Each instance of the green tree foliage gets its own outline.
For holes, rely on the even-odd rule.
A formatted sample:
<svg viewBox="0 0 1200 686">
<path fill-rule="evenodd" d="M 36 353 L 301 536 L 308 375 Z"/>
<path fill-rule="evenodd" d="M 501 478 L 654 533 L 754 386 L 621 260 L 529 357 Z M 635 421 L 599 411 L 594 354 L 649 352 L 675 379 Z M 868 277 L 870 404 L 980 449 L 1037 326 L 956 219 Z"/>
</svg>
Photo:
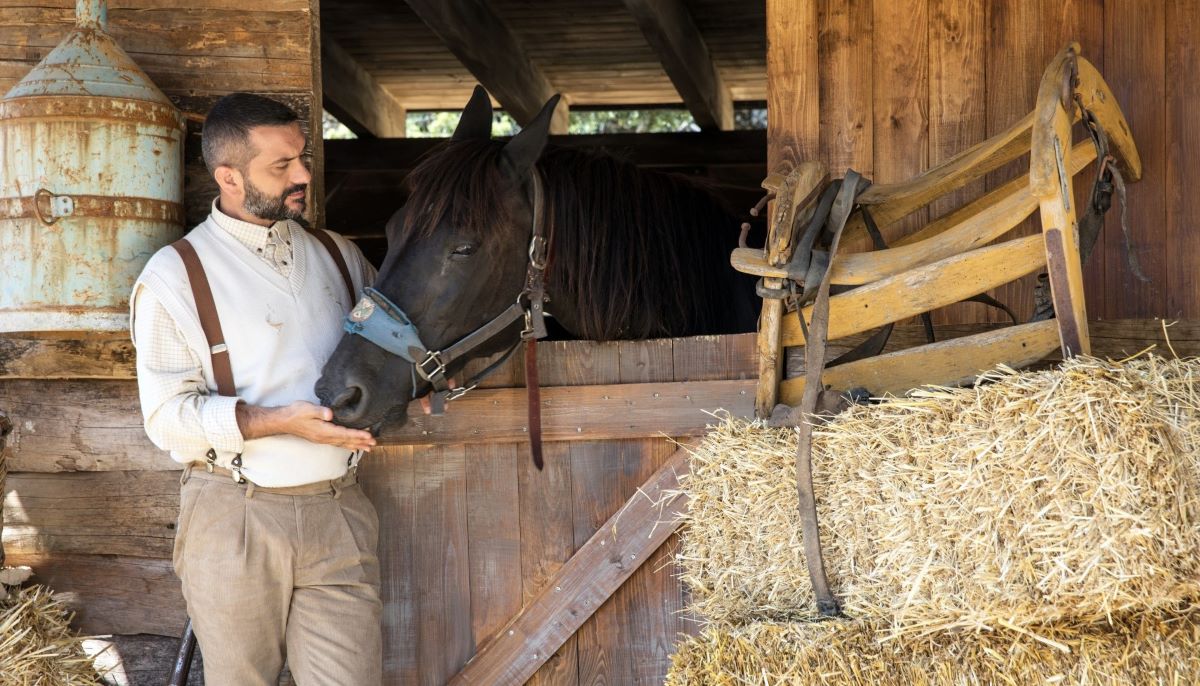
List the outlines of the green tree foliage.
<svg viewBox="0 0 1200 686">
<path fill-rule="evenodd" d="M 699 130 L 690 113 L 684 109 L 574 110 L 570 112 L 569 133 L 576 134 L 691 132 Z M 457 126 L 461 113 L 457 111 L 408 112 L 406 136 L 448 138 Z M 766 109 L 739 108 L 735 110 L 735 129 L 761 129 L 766 127 Z M 323 115 L 324 139 L 344 139 L 357 137 L 351 131 L 326 111 Z M 493 136 L 511 136 L 521 129 L 506 112 L 500 111 L 493 115 Z"/>
</svg>

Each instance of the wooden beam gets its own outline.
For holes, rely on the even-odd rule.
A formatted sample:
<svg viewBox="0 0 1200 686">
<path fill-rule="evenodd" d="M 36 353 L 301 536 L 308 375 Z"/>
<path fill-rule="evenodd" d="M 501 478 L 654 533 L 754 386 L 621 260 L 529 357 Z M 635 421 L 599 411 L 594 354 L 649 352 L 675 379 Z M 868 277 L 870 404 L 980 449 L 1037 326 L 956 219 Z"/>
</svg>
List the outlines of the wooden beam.
<svg viewBox="0 0 1200 686">
<path fill-rule="evenodd" d="M 409 6 L 515 120 L 522 126 L 528 125 L 556 91 L 538 67 L 531 61 L 519 39 L 485 0 L 406 0 Z M 568 126 L 568 108 L 565 98 L 558 107 L 551 125 L 551 133 L 566 133 Z"/>
<path fill-rule="evenodd" d="M 827 369 L 822 376 L 822 383 L 836 390 L 847 390 L 860 385 L 878 397 L 884 394 L 899 395 L 923 385 L 953 386 L 969 382 L 979 375 L 1001 363 L 1019 369 L 1045 358 L 1058 347 L 1058 327 L 1052 319 L 989 331 L 855 361 Z M 790 405 L 799 405 L 806 380 L 802 376 L 782 381 L 780 388 L 780 402 Z"/>
<path fill-rule="evenodd" d="M 397 138 L 405 136 L 406 122 L 406 111 L 403 105 L 398 101 L 338 43 L 326 35 L 321 41 L 321 77 L 324 91 L 323 96 L 325 108 L 360 137 L 376 138 Z"/>
<path fill-rule="evenodd" d="M 763 171 L 758 177 L 766 176 L 767 136 L 763 130 L 739 130 L 723 132 L 574 135 L 554 135 L 549 139 L 552 146 L 606 150 L 641 167 L 650 168 L 675 167 L 759 166 Z M 411 169 L 421 157 L 448 140 L 437 138 L 408 138 L 383 140 L 330 140 L 325 142 L 327 173 L 402 171 Z"/>
<path fill-rule="evenodd" d="M 9 440 L 9 468 L 14 471 L 44 472 L 178 469 L 178 465 L 149 441 L 143 429 L 136 384 L 129 381 L 65 381 L 13 380 L 0 383 L 0 405 L 9 413 L 15 428 Z M 547 387 L 542 389 L 543 437 L 549 441 L 600 440 L 700 435 L 713 419 L 705 410 L 725 409 L 738 416 L 751 415 L 754 395 L 754 380 L 707 381 Z M 444 416 L 426 416 L 413 402 L 407 424 L 383 434 L 384 444 L 434 444 L 522 442 L 528 439 L 525 388 L 479 389 L 452 403 Z"/>
<path fill-rule="evenodd" d="M 127 332 L 32 332 L 28 333 L 9 333 L 0 335 L 0 379 L 32 378 L 37 379 L 90 378 L 105 379 L 132 379 L 135 375 L 136 354 Z"/>
<path fill-rule="evenodd" d="M 173 570 L 171 560 L 131 556 L 18 552 L 10 556 L 10 564 L 30 566 L 34 571 L 33 582 L 47 585 L 77 613 L 71 625 L 85 635 L 130 634 L 150 634 L 173 636 L 171 656 L 178 647 L 178 638 L 186 622 L 186 608 L 181 594 L 180 583 Z M 166 683 L 161 680 L 147 683 Z"/>
<path fill-rule="evenodd" d="M 625 582 L 680 525 L 680 516 L 686 508 L 687 498 L 682 493 L 665 500 L 666 493 L 677 491 L 679 476 L 688 470 L 688 450 L 681 446 L 625 505 L 604 524 L 521 611 L 484 646 L 450 682 L 450 686 L 523 684 Z"/>
<path fill-rule="evenodd" d="M 647 41 L 657 54 L 666 72 L 698 125 L 704 130 L 729 130 L 733 128 L 732 97 L 713 61 L 706 43 L 683 0 L 624 0 L 625 6 L 634 17 Z"/>
</svg>

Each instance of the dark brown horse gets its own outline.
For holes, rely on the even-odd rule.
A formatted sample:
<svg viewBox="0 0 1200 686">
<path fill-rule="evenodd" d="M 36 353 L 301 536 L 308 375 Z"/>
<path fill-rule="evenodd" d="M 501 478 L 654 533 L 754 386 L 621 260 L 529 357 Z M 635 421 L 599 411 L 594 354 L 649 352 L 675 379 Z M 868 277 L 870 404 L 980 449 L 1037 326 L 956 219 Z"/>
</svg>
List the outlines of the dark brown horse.
<svg viewBox="0 0 1200 686">
<path fill-rule="evenodd" d="M 542 196 L 544 231 L 549 244 L 545 283 L 547 315 L 568 335 L 598 340 L 631 339 L 752 331 L 757 310 L 753 281 L 731 269 L 728 255 L 737 242 L 739 222 L 709 191 L 679 176 L 643 170 L 606 154 L 547 147 L 548 126 L 557 98 L 548 103 L 536 120 L 509 141 L 491 140 L 492 108 L 484 90 L 477 88 L 451 140 L 410 174 L 411 197 L 387 224 L 389 248 L 374 286 L 378 301 L 402 311 L 429 350 L 439 350 L 484 325 L 514 303 L 525 286 L 534 219 L 533 196 Z M 414 365 L 360 335 L 347 334 L 326 365 L 316 390 L 323 403 L 333 408 L 336 421 L 349 426 L 378 428 L 388 417 L 401 419 L 410 400 L 429 391 L 429 382 L 414 372 Z M 469 355 L 474 358 L 504 350 L 517 342 L 522 325 L 516 321 Z M 459 372 L 467 358 L 448 365 L 447 376 Z"/>
</svg>

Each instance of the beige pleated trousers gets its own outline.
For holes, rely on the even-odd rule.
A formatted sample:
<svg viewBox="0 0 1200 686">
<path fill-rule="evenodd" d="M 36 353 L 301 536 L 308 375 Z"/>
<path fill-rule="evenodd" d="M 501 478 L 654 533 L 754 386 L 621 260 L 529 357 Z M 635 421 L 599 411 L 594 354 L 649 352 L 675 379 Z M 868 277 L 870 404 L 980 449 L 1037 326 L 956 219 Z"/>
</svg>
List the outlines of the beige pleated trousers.
<svg viewBox="0 0 1200 686">
<path fill-rule="evenodd" d="M 379 522 L 375 510 L 351 474 L 336 481 L 284 489 L 267 489 L 235 484 L 229 474 L 211 473 L 198 466 L 186 469 L 181 480 L 180 510 L 173 560 L 203 659 L 205 683 L 211 686 L 275 686 L 285 658 L 298 686 L 379 686 L 382 666 L 380 579 L 377 552 Z"/>
</svg>

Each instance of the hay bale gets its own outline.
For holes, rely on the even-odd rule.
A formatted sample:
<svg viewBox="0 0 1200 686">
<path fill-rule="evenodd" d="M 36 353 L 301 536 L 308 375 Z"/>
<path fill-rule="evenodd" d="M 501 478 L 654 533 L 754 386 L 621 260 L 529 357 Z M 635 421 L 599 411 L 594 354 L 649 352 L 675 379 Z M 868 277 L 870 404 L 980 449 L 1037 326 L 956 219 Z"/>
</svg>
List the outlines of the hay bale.
<svg viewBox="0 0 1200 686">
<path fill-rule="evenodd" d="M 69 626 L 71 614 L 49 590 L 41 586 L 34 586 L 10 592 L 7 598 L 0 599 L 0 683 L 36 686 L 101 686 L 103 682 L 93 667 L 93 660 L 82 650 L 82 639 L 74 635 Z"/>
<path fill-rule="evenodd" d="M 711 626 L 701 635 L 684 639 L 673 658 L 665 686 L 913 686 L 973 686 L 981 684 L 1103 684 L 1107 686 L 1144 686 L 1148 684 L 1200 684 L 1200 615 L 1167 613 L 1160 616 L 1142 615 L 1130 622 L 1106 628 L 1086 627 L 1055 628 L 1035 637 L 1007 630 L 989 633 L 942 633 L 931 636 L 907 636 L 881 642 L 875 627 L 865 620 L 845 620 L 811 623 L 756 623 L 743 627 Z"/>
<path fill-rule="evenodd" d="M 817 431 L 813 459 L 816 494 L 829 580 L 849 616 L 887 622 L 893 634 L 1028 626 L 1063 621 L 1090 623 L 1127 613 L 1169 606 L 1200 595 L 1200 395 L 1196 386 L 1200 363 L 1148 356 L 1121 363 L 1078 357 L 1056 370 L 1032 373 L 997 370 L 985 385 L 964 389 L 931 389 L 875 406 L 857 406 Z M 695 451 L 682 488 L 690 495 L 690 509 L 679 556 L 696 613 L 716 621 L 794 620 L 814 617 L 813 598 L 803 555 L 794 476 L 795 432 L 730 419 L 717 427 Z"/>
</svg>

